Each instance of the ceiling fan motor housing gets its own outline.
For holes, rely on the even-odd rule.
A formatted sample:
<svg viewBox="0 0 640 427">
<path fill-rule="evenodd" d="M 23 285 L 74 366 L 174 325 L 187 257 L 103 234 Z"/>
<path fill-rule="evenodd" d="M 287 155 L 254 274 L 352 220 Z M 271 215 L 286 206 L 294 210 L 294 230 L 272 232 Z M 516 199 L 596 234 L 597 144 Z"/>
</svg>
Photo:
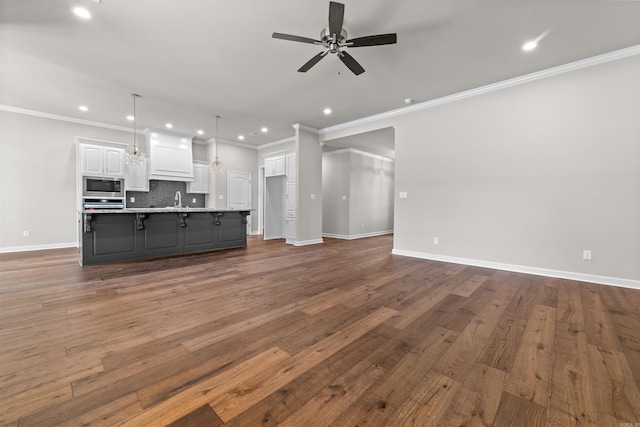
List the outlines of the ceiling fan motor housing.
<svg viewBox="0 0 640 427">
<path fill-rule="evenodd" d="M 330 50 L 331 53 L 335 53 L 339 52 L 339 49 L 345 45 L 344 43 L 347 39 L 347 32 L 343 27 L 339 36 L 340 37 L 334 38 L 330 31 L 328 27 L 322 30 L 320 34 L 320 39 L 325 47 Z"/>
</svg>

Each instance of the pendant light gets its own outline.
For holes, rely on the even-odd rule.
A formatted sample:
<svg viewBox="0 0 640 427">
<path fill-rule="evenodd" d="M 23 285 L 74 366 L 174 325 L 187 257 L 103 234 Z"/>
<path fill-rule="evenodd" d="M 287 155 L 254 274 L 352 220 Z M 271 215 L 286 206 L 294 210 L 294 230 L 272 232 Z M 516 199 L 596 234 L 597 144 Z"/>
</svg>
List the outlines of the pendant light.
<svg viewBox="0 0 640 427">
<path fill-rule="evenodd" d="M 219 174 L 223 173 L 223 168 L 224 170 L 223 163 L 219 160 L 218 153 L 218 121 L 221 117 L 217 115 L 216 116 L 216 121 L 215 144 L 215 159 L 210 165 L 210 170 L 212 173 Z"/>
<path fill-rule="evenodd" d="M 136 102 L 136 98 L 140 97 L 140 95 L 134 93 L 130 93 L 133 99 L 133 145 L 128 148 L 126 152 L 127 164 L 139 165 L 143 162 L 144 158 L 144 153 L 137 147 L 136 140 L 137 135 L 136 132 Z"/>
</svg>

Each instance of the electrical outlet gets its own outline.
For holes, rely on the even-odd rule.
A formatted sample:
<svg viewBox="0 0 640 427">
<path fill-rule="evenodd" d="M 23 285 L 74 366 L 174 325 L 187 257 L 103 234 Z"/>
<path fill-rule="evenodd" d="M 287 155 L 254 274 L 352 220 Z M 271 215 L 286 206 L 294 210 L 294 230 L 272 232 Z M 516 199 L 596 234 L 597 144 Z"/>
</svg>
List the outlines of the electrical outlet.
<svg viewBox="0 0 640 427">
<path fill-rule="evenodd" d="M 135 197 L 131 196 L 133 197 L 130 197 L 130 203 L 135 203 Z"/>
<path fill-rule="evenodd" d="M 346 195 L 342 195 L 342 200 L 347 200 L 347 196 Z"/>
<path fill-rule="evenodd" d="M 314 200 L 315 198 L 315 194 L 311 194 L 310 197 L 311 200 Z"/>
<path fill-rule="evenodd" d="M 434 245 L 438 245 L 439 244 L 439 240 L 438 237 L 433 237 L 433 243 Z"/>
<path fill-rule="evenodd" d="M 408 193 L 406 192 L 399 192 L 399 197 L 400 199 L 404 199 L 408 198 Z"/>
<path fill-rule="evenodd" d="M 224 198 L 225 197 L 221 194 L 220 196 L 219 194 L 219 200 L 223 200 Z"/>
<path fill-rule="evenodd" d="M 583 250 L 583 259 L 586 260 L 590 260 L 592 259 L 592 255 L 591 250 Z"/>
<path fill-rule="evenodd" d="M 23 237 L 28 237 L 30 236 L 30 232 L 28 230 L 24 230 L 23 233 Z"/>
<path fill-rule="evenodd" d="M 195 198 L 193 198 L 192 201 L 192 203 L 197 203 L 197 199 Z"/>
</svg>

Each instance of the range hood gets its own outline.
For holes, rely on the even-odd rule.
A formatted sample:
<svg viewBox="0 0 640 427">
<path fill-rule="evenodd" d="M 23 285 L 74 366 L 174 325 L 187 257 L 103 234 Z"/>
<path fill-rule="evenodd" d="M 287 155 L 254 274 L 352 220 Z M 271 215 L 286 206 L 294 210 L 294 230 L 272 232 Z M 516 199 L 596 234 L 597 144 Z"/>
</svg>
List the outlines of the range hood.
<svg viewBox="0 0 640 427">
<path fill-rule="evenodd" d="M 194 176 L 192 146 L 193 136 L 152 129 L 145 129 L 148 150 L 149 152 L 149 179 L 159 180 L 182 181 L 190 182 L 194 181 Z"/>
</svg>

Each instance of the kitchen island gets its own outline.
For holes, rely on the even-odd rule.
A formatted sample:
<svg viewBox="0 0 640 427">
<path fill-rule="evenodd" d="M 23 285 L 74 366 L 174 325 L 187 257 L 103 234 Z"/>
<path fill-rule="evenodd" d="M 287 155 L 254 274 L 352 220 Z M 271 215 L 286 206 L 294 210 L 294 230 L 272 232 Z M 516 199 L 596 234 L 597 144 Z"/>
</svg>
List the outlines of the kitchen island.
<svg viewBox="0 0 640 427">
<path fill-rule="evenodd" d="M 250 210 L 221 210 L 205 208 L 130 208 L 123 209 L 81 210 L 81 265 L 90 265 L 121 261 L 133 260 L 241 247 L 247 246 L 247 218 Z"/>
</svg>

